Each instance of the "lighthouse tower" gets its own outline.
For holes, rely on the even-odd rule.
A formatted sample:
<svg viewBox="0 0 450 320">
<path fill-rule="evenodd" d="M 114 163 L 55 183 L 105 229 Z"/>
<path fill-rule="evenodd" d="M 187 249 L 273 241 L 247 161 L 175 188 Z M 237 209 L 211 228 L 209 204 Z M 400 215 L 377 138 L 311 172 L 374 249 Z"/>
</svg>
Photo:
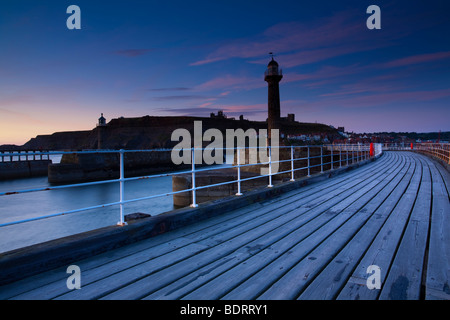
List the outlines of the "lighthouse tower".
<svg viewBox="0 0 450 320">
<path fill-rule="evenodd" d="M 103 115 L 103 113 L 101 113 L 101 117 L 98 119 L 97 128 L 97 136 L 98 134 L 97 143 L 97 149 L 103 149 L 103 142 L 105 133 L 106 125 L 106 120 Z"/>
<path fill-rule="evenodd" d="M 271 129 L 280 129 L 280 102 L 279 83 L 283 76 L 282 71 L 279 67 L 278 63 L 274 60 L 272 55 L 272 59 L 268 64 L 264 79 L 268 84 L 268 132 L 269 142 L 271 137 Z"/>
</svg>

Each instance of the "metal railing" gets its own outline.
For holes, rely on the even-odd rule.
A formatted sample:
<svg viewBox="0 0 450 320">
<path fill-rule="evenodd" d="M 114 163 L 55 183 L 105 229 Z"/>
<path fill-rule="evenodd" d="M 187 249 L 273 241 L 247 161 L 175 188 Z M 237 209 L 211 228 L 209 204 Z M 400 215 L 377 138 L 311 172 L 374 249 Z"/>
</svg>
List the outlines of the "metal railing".
<svg viewBox="0 0 450 320">
<path fill-rule="evenodd" d="M 425 143 L 400 143 L 382 144 L 383 150 L 388 150 L 413 151 L 422 153 L 433 157 L 441 160 L 450 165 L 450 143 L 433 143 L 427 142 Z"/>
<path fill-rule="evenodd" d="M 35 150 L 21 150 L 19 151 L 0 151 L 0 162 L 4 162 L 25 161 L 48 160 L 49 160 L 48 150 L 43 150 L 39 151 Z"/>
<path fill-rule="evenodd" d="M 0 192 L 0 197 L 33 192 L 45 192 L 51 190 L 86 186 L 119 182 L 120 191 L 118 201 L 56 213 L 20 220 L 2 223 L 0 227 L 10 226 L 12 225 L 95 209 L 119 205 L 119 220 L 117 224 L 121 226 L 127 225 L 124 219 L 124 206 L 128 203 L 173 195 L 186 192 L 192 192 L 192 198 L 191 207 L 198 207 L 196 196 L 198 190 L 234 183 L 238 184 L 236 196 L 242 196 L 241 184 L 245 181 L 265 177 L 269 178 L 267 187 L 273 187 L 273 177 L 277 175 L 289 175 L 291 181 L 295 181 L 295 174 L 300 171 L 304 172 L 303 176 L 311 176 L 312 172 L 319 173 L 350 165 L 373 158 L 382 152 L 381 148 L 373 148 L 368 145 L 352 145 L 345 144 L 335 145 L 307 146 L 298 146 L 276 147 L 280 153 L 290 156 L 277 160 L 272 159 L 272 151 L 275 147 L 270 148 L 264 147 L 268 152 L 268 161 L 255 163 L 240 163 L 240 153 L 247 148 L 232 148 L 233 155 L 237 157 L 231 166 L 209 168 L 207 167 L 196 168 L 195 155 L 199 150 L 204 150 L 208 148 L 191 148 L 191 170 L 180 171 L 125 178 L 125 153 L 156 152 L 162 152 L 173 151 L 173 149 L 141 150 L 95 150 L 74 152 L 70 151 L 63 152 L 59 151 L 39 152 L 34 152 L 32 156 L 48 156 L 70 154 L 109 154 L 114 153 L 119 154 L 119 178 L 106 180 L 28 189 Z M 191 188 L 126 200 L 124 198 L 125 182 L 135 180 L 177 175 L 192 174 Z M 236 168 L 237 179 L 220 183 L 200 186 L 196 184 L 196 174 L 204 171 L 219 170 L 225 168 Z M 253 177 L 241 178 L 241 171 L 243 167 L 268 165 L 268 174 L 261 174 Z M 3 155 L 14 157 L 20 153 L 12 152 Z M 275 172 L 274 167 L 277 163 L 281 170 Z M 303 166 L 297 165 L 303 161 Z M 295 157 L 296 153 L 301 157 Z"/>
</svg>

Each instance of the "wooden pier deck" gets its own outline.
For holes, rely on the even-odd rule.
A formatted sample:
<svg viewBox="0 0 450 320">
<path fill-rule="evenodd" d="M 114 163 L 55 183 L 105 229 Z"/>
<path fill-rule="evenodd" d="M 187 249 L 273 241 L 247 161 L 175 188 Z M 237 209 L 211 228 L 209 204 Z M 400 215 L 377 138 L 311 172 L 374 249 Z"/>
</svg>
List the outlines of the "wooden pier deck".
<svg viewBox="0 0 450 320">
<path fill-rule="evenodd" d="M 74 263 L 81 268 L 81 290 L 68 290 L 66 266 L 0 287 L 0 299 L 188 299 L 192 300 L 225 299 L 344 299 L 349 300 L 396 299 L 450 299 L 449 277 L 450 273 L 450 174 L 434 161 L 422 155 L 411 152 L 386 152 L 380 159 L 331 179 L 307 186 L 266 201 L 252 205 Z M 373 264 L 380 268 L 381 289 L 369 289 L 367 268 Z"/>
</svg>

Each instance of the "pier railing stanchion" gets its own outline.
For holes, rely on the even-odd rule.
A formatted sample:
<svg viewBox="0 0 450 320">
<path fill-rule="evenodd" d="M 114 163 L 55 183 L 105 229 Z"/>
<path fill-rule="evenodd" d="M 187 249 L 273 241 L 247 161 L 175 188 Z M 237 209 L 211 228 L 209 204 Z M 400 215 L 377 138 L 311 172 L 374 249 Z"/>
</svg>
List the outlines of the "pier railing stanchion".
<svg viewBox="0 0 450 320">
<path fill-rule="evenodd" d="M 334 168 L 334 158 L 333 153 L 334 145 L 331 145 L 331 170 L 335 169 Z"/>
<path fill-rule="evenodd" d="M 241 148 L 237 147 L 237 176 L 238 190 L 236 194 L 237 196 L 241 196 L 242 195 L 241 190 L 241 180 L 240 163 L 240 149 Z M 250 150 L 249 151 L 250 153 Z"/>
<path fill-rule="evenodd" d="M 361 150 L 361 146 L 362 145 L 358 144 L 357 158 L 357 162 L 361 162 L 362 158 Z"/>
<path fill-rule="evenodd" d="M 321 165 L 321 169 L 320 173 L 323 173 L 323 145 L 321 145 L 320 148 L 320 157 Z"/>
<path fill-rule="evenodd" d="M 348 168 L 349 164 L 349 155 L 348 144 L 346 144 L 346 149 L 345 147 L 346 151 L 346 165 Z"/>
<path fill-rule="evenodd" d="M 310 147 L 308 144 L 307 149 L 307 177 L 310 177 Z"/>
<path fill-rule="evenodd" d="M 355 162 L 354 157 L 354 145 L 351 146 L 352 150 L 352 162 L 351 160 L 352 164 L 352 166 Z"/>
<path fill-rule="evenodd" d="M 271 150 L 271 146 L 269 146 L 269 182 L 268 186 L 269 188 L 273 187 L 272 182 L 272 163 Z"/>
<path fill-rule="evenodd" d="M 291 177 L 290 181 L 295 181 L 294 176 L 294 147 L 295 146 L 291 145 Z"/>
<path fill-rule="evenodd" d="M 119 156 L 120 176 L 119 180 L 120 192 L 120 198 L 119 202 L 120 212 L 120 221 L 116 224 L 120 226 L 124 226 L 127 224 L 124 220 L 124 202 L 123 204 L 124 198 L 124 151 L 122 148 L 119 152 Z"/>
<path fill-rule="evenodd" d="M 189 206 L 194 208 L 198 206 L 198 204 L 196 204 L 196 192 L 195 173 L 195 148 L 192 148 L 192 204 Z"/>
</svg>

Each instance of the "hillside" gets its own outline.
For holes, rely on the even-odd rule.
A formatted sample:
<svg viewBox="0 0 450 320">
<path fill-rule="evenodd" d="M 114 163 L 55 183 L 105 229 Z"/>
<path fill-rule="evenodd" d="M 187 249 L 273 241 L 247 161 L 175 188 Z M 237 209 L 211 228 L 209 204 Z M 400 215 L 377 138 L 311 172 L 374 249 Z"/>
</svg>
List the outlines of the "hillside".
<svg viewBox="0 0 450 320">
<path fill-rule="evenodd" d="M 137 118 L 123 118 L 113 119 L 103 127 L 97 127 L 89 131 L 56 132 L 50 135 L 40 135 L 31 139 L 19 148 L 26 149 L 67 150 L 98 149 L 99 130 L 103 130 L 102 135 L 102 149 L 140 149 L 171 148 L 179 142 L 171 142 L 171 134 L 175 129 L 182 128 L 189 130 L 193 136 L 194 121 L 202 121 L 202 129 L 217 128 L 225 135 L 225 129 L 236 129 L 240 128 L 244 130 L 251 128 L 258 130 L 267 128 L 266 122 L 262 121 L 236 120 L 224 117 L 154 117 L 146 116 Z M 340 136 L 336 130 L 326 125 L 314 123 L 302 123 L 287 120 L 282 122 L 282 132 L 286 134 L 315 134 L 319 133 L 326 134 L 331 140 Z"/>
</svg>

